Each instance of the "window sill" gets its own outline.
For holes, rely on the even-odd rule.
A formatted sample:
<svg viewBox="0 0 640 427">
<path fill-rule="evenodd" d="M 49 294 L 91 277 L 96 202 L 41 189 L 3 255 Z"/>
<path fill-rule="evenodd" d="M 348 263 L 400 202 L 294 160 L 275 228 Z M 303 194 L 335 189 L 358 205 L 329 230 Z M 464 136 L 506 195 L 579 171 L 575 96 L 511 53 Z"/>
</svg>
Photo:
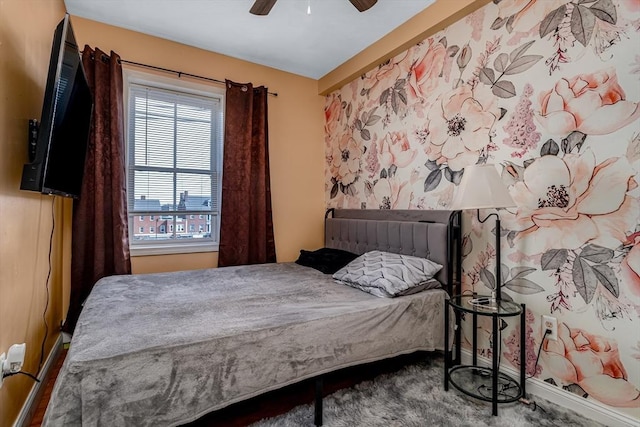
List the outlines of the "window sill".
<svg viewBox="0 0 640 427">
<path fill-rule="evenodd" d="M 197 243 L 171 244 L 142 244 L 130 245 L 130 255 L 133 257 L 141 256 L 160 255 L 182 254 L 191 253 L 213 252 L 217 252 L 219 248 L 218 243 L 207 242 Z"/>
</svg>

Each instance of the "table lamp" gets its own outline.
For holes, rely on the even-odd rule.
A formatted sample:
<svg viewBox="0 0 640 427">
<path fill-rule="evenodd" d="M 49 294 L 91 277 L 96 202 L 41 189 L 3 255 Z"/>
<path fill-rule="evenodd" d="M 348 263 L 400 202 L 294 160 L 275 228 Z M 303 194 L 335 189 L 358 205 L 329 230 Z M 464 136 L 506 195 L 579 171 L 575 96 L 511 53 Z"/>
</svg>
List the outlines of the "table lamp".
<svg viewBox="0 0 640 427">
<path fill-rule="evenodd" d="M 495 249 L 496 253 L 496 274 L 495 289 L 492 295 L 493 302 L 501 300 L 501 272 L 500 241 L 501 233 L 500 218 L 497 209 L 516 206 L 494 165 L 490 164 L 476 164 L 465 168 L 459 187 L 452 202 L 451 209 L 458 210 L 476 210 L 478 221 L 483 224 L 490 217 L 495 215 L 496 237 Z M 496 209 L 496 212 L 491 213 L 481 220 L 480 218 L 479 209 Z"/>
</svg>

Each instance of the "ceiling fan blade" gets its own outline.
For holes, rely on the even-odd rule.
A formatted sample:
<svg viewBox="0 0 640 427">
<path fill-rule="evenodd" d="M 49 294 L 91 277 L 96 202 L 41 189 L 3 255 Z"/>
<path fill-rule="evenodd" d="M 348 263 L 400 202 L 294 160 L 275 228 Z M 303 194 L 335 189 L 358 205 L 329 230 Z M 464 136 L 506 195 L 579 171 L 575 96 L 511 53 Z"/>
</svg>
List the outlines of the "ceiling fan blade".
<svg viewBox="0 0 640 427">
<path fill-rule="evenodd" d="M 256 15 L 267 15 L 270 11 L 276 2 L 276 0 L 256 0 L 250 10 L 250 13 Z"/>
<path fill-rule="evenodd" d="M 363 12 L 367 10 L 373 6 L 377 3 L 377 0 L 348 0 L 361 12 Z"/>
</svg>

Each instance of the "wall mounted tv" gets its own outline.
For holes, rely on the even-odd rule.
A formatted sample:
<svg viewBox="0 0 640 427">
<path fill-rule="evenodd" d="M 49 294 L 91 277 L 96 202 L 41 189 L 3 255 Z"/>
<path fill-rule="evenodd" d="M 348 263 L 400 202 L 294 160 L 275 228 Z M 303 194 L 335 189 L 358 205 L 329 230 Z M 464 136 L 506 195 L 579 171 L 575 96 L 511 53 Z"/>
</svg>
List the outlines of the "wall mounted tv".
<svg viewBox="0 0 640 427">
<path fill-rule="evenodd" d="M 81 190 L 93 108 L 93 100 L 69 17 L 67 13 L 55 29 L 42 110 L 40 124 L 35 120 L 31 120 L 29 126 L 29 163 L 24 165 L 20 189 L 75 198 L 79 198 Z"/>
</svg>

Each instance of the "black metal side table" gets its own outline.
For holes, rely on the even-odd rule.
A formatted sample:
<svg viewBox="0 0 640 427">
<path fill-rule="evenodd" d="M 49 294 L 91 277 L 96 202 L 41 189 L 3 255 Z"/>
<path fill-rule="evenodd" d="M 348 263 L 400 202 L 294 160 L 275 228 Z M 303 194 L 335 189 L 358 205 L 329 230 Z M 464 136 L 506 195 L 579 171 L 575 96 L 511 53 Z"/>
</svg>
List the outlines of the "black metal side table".
<svg viewBox="0 0 640 427">
<path fill-rule="evenodd" d="M 513 402 L 525 396 L 526 353 L 525 344 L 525 304 L 518 304 L 507 300 L 491 301 L 489 296 L 470 295 L 454 295 L 446 302 L 445 317 L 445 343 L 449 343 L 450 306 L 455 314 L 457 330 L 461 327 L 460 314 L 464 312 L 471 314 L 473 326 L 472 343 L 472 365 L 459 364 L 459 357 L 455 357 L 458 362 L 452 361 L 451 352 L 445 350 L 445 391 L 448 391 L 450 383 L 463 393 L 481 400 L 492 402 L 492 415 L 497 415 L 499 403 Z M 499 341 L 499 322 L 501 318 L 514 317 L 520 315 L 520 377 L 518 381 L 499 371 L 500 350 Z M 492 318 L 492 367 L 482 367 L 477 364 L 477 316 L 488 316 Z M 457 334 L 458 340 L 454 343 L 456 347 L 456 354 L 460 354 L 461 343 Z"/>
</svg>

